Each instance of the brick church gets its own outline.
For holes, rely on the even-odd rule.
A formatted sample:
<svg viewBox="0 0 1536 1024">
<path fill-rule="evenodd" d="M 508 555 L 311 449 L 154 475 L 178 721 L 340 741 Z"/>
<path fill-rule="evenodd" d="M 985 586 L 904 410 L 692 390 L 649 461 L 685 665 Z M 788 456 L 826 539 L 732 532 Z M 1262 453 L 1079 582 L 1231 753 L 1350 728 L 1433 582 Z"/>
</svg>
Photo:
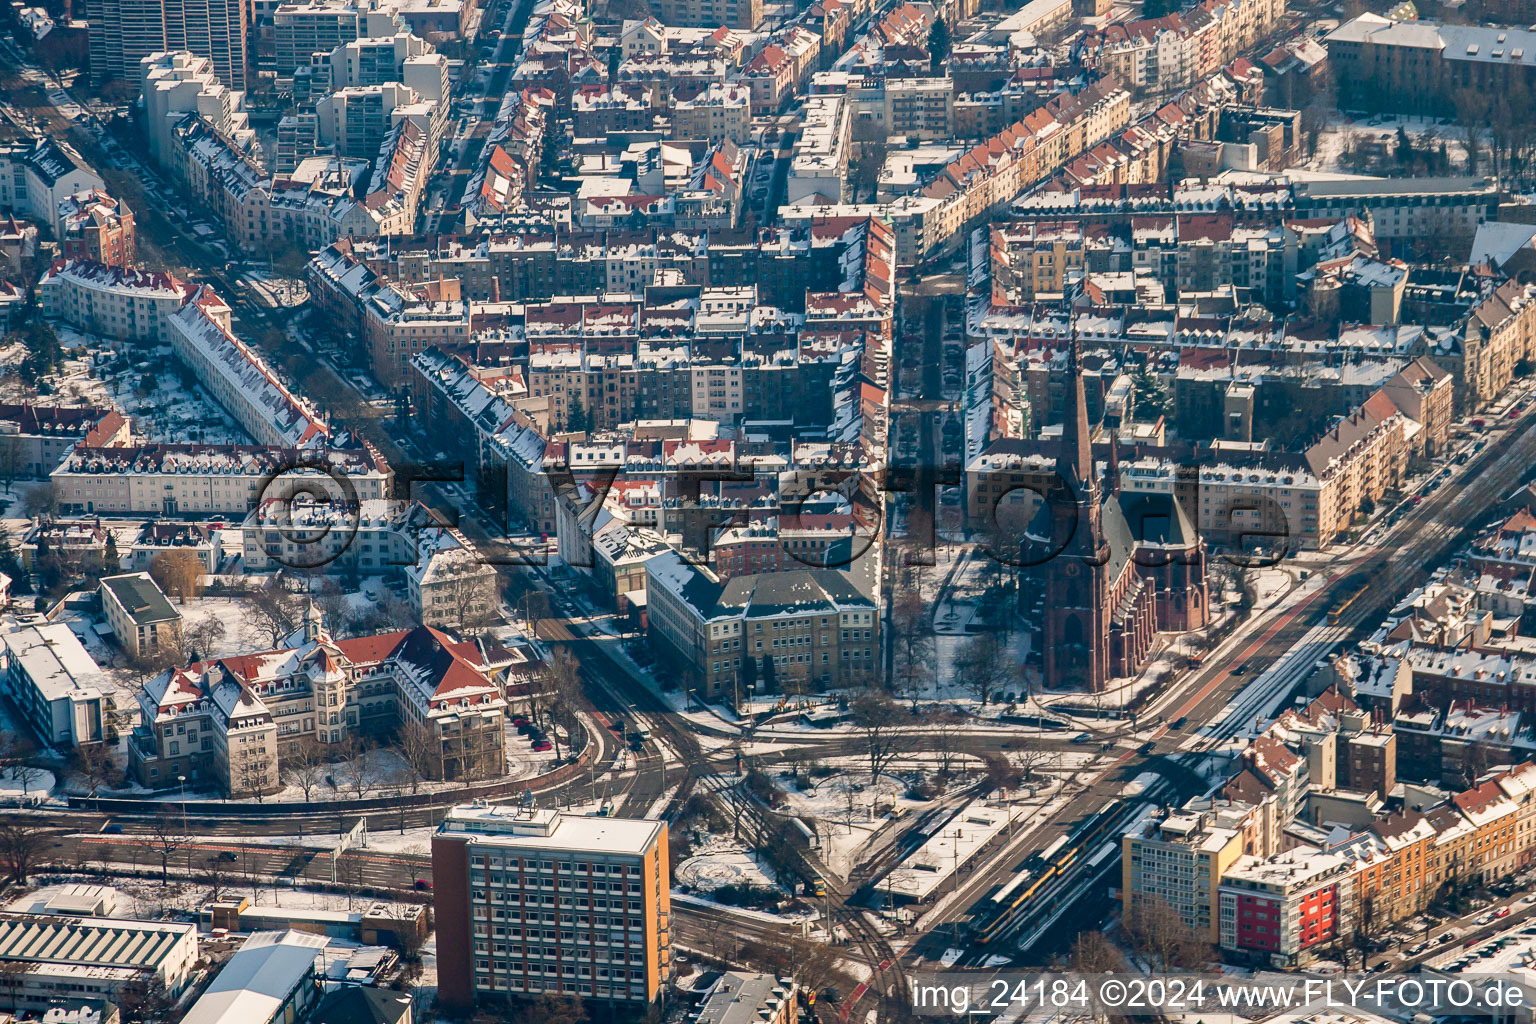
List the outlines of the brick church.
<svg viewBox="0 0 1536 1024">
<path fill-rule="evenodd" d="M 1105 690 L 1113 679 L 1136 676 L 1146 664 L 1157 632 L 1183 632 L 1204 626 L 1208 616 L 1205 546 L 1188 515 L 1172 494 L 1152 492 L 1121 493 L 1117 441 L 1110 442 L 1107 477 L 1097 479 L 1075 333 L 1068 362 L 1073 394 L 1059 448 L 1055 486 L 1032 520 L 1023 543 L 1026 568 L 1021 584 L 1021 604 L 1027 609 L 1043 591 L 1043 617 L 1037 633 L 1044 686 L 1051 689 Z"/>
</svg>

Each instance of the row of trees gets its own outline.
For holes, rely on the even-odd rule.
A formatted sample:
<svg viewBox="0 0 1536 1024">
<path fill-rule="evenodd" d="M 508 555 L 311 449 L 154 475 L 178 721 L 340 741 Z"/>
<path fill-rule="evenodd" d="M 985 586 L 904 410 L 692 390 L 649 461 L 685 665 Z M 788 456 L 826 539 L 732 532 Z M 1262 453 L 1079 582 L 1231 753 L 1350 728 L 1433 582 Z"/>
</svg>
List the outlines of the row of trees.
<svg viewBox="0 0 1536 1024">
<path fill-rule="evenodd" d="M 936 693 L 943 682 L 936 647 L 932 608 L 915 589 L 904 589 L 897 594 L 891 606 L 890 622 L 893 638 L 893 681 L 899 693 L 916 703 L 925 687 L 931 686 Z M 955 658 L 953 682 L 981 704 L 996 700 L 1006 689 L 1022 695 L 1030 693 L 1036 674 L 1008 649 L 1009 630 L 980 632 L 963 640 Z"/>
</svg>

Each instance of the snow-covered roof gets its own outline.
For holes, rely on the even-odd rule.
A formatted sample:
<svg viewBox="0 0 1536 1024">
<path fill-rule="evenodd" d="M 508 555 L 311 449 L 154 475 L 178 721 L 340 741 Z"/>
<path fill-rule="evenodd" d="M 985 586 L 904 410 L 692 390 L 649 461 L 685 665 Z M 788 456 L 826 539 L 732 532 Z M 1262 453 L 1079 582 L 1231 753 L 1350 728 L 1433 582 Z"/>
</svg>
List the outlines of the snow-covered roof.
<svg viewBox="0 0 1536 1024">
<path fill-rule="evenodd" d="M 288 931 L 254 933 L 229 960 L 204 993 L 186 1012 L 181 1024 L 242 1024 L 273 1019 L 295 990 L 314 973 L 316 960 L 330 943 L 325 936 Z"/>
</svg>

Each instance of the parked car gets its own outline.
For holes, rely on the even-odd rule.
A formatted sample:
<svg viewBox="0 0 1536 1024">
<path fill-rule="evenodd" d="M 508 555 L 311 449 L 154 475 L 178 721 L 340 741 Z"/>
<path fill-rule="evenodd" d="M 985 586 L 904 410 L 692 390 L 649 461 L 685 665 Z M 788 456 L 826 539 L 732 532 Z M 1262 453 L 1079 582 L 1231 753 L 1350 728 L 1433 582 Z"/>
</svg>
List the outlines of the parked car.
<svg viewBox="0 0 1536 1024">
<path fill-rule="evenodd" d="M 1501 919 L 1508 916 L 1511 912 L 1511 908 L 1507 906 L 1503 906 L 1493 912 L 1493 917 L 1497 919 Z"/>
<path fill-rule="evenodd" d="M 433 889 L 433 884 L 431 880 L 417 878 L 414 882 L 413 888 L 418 891 L 428 891 Z"/>
<path fill-rule="evenodd" d="M 1424 942 L 1420 942 L 1408 947 L 1405 951 L 1408 956 L 1416 956 L 1424 952 L 1428 947 L 1428 943 Z"/>
<path fill-rule="evenodd" d="M 532 744 L 532 749 L 537 752 L 545 752 L 552 749 L 552 745 L 550 741 L 546 740 L 539 740 Z"/>
</svg>

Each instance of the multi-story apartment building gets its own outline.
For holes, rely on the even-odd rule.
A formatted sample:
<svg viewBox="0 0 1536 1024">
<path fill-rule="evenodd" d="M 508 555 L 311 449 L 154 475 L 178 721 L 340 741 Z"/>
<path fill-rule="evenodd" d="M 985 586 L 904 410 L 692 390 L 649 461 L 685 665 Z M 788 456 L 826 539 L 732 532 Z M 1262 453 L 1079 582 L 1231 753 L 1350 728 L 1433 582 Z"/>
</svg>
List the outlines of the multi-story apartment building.
<svg viewBox="0 0 1536 1024">
<path fill-rule="evenodd" d="M 27 218 L 39 224 L 55 224 L 62 203 L 71 196 L 105 188 L 102 179 L 88 168 L 75 150 L 65 143 L 46 137 L 40 139 L 24 138 L 0 145 L 0 207 L 17 216 Z"/>
<path fill-rule="evenodd" d="M 329 571 L 360 576 L 388 574 L 413 561 L 416 532 L 432 522 L 419 505 L 381 499 L 352 502 L 344 500 L 317 501 L 306 496 L 296 500 L 268 500 L 251 510 L 242 525 L 243 568 L 248 572 L 267 572 L 284 567 L 303 568 L 327 567 Z"/>
<path fill-rule="evenodd" d="M 814 95 L 805 99 L 800 139 L 796 143 L 789 171 L 787 201 L 793 203 L 819 195 L 832 203 L 840 203 L 846 198 L 848 165 L 851 145 L 851 112 L 845 98 L 833 95 Z"/>
<path fill-rule="evenodd" d="M 354 39 L 340 45 L 330 53 L 331 85 L 333 89 L 374 86 L 394 82 L 402 82 L 406 63 L 409 58 L 425 55 L 432 52 L 431 46 L 418 37 L 407 32 L 398 32 L 388 36 Z"/>
<path fill-rule="evenodd" d="M 168 274 L 131 269 L 75 259 L 57 260 L 38 284 L 40 303 L 46 315 L 59 318 L 80 329 L 118 339 L 144 342 L 159 341 L 167 332 L 169 321 L 192 294 L 191 286 Z"/>
<path fill-rule="evenodd" d="M 507 516 L 537 532 L 555 532 L 555 494 L 546 467 L 546 454 L 550 447 L 547 432 L 528 414 L 519 410 L 515 390 L 500 385 L 512 383 L 478 373 L 463 361 L 435 347 L 421 352 L 412 360 L 414 400 L 430 437 L 446 451 L 464 460 L 466 470 L 490 495 L 503 494 Z"/>
<path fill-rule="evenodd" d="M 68 748 L 110 739 L 115 687 L 65 623 L 45 623 L 33 625 L 16 625 L 0 636 L 4 689 L 15 707 L 21 712 L 25 725 L 47 745 Z"/>
<path fill-rule="evenodd" d="M 282 499 L 297 493 L 326 494 L 337 500 L 368 500 L 389 498 L 393 471 L 373 449 L 299 449 L 234 445 L 152 444 L 93 447 L 82 444 L 75 447 L 50 476 L 59 508 L 64 514 L 101 513 L 164 515 L 168 517 L 199 515 L 243 517 L 265 500 Z M 335 479 L 346 478 L 345 493 Z"/>
<path fill-rule="evenodd" d="M 1432 109 L 1453 113 L 1456 92 L 1467 89 L 1489 94 L 1530 89 L 1536 82 L 1536 35 L 1525 26 L 1455 25 L 1426 20 L 1399 21 L 1366 12 L 1331 31 L 1325 38 L 1331 65 L 1349 103 L 1371 109 Z"/>
<path fill-rule="evenodd" d="M 1178 909 L 1188 924 L 1200 926 L 1203 893 L 1216 891 L 1219 911 L 1218 942 L 1228 951 L 1271 966 L 1291 967 L 1303 964 L 1337 941 L 1413 917 L 1451 888 L 1483 883 L 1521 871 L 1536 858 L 1536 763 L 1480 775 L 1473 787 L 1445 798 L 1430 787 L 1413 790 L 1404 809 L 1383 814 L 1380 794 L 1396 780 L 1383 770 L 1381 737 L 1392 737 L 1391 727 L 1378 721 L 1366 728 L 1360 704 L 1331 689 L 1305 707 L 1287 711 L 1252 742 L 1241 758 L 1244 767 L 1221 787 L 1215 799 L 1197 799 L 1166 819 L 1177 824 L 1171 837 L 1157 820 L 1137 826 L 1125 839 L 1127 855 L 1124 896 L 1129 913 L 1140 902 L 1163 900 Z M 1192 866 L 1189 848 L 1228 848 L 1231 841 L 1198 823 L 1201 814 L 1227 814 L 1229 829 L 1243 833 L 1242 855 L 1208 877 L 1204 865 Z M 1389 672 L 1348 672 L 1342 678 L 1365 700 L 1397 686 Z M 1438 702 L 1436 690 L 1425 688 L 1423 698 Z M 1350 773 L 1348 793 L 1336 771 Z M 1323 823 L 1344 824 L 1325 834 Z M 1281 786 L 1268 785 L 1280 775 L 1288 780 Z"/>
<path fill-rule="evenodd" d="M 1421 357 L 1416 359 L 1385 384 L 1382 390 L 1394 405 L 1422 428 L 1415 436 L 1418 453 L 1432 458 L 1441 454 L 1448 444 L 1455 413 L 1454 379 L 1450 373 L 1428 358 Z"/>
<path fill-rule="evenodd" d="M 1249 451 L 1232 458 L 1222 457 L 1201 465 L 1199 480 L 1199 527 L 1209 538 L 1245 539 L 1246 543 L 1282 544 L 1309 550 L 1327 546 L 1345 534 L 1367 503 L 1375 504 L 1400 482 L 1407 470 L 1409 452 L 1405 417 L 1379 392 L 1361 408 L 1335 422 L 1320 440 L 1300 454 Z"/>
<path fill-rule="evenodd" d="M 376 85 L 348 87 L 336 90 L 319 100 L 315 106 L 321 143 L 335 147 L 341 157 L 370 158 L 377 154 L 381 143 L 392 125 L 396 109 L 414 105 L 418 99 L 414 91 L 402 83 L 392 81 Z"/>
<path fill-rule="evenodd" d="M 152 788 L 166 788 L 180 776 L 238 797 L 281 789 L 277 762 L 311 743 L 328 752 L 356 737 L 384 738 L 400 730 L 421 731 L 433 755 L 414 767 L 434 779 L 496 778 L 505 773 L 505 700 L 501 678 L 521 657 L 494 644 L 458 641 L 427 627 L 337 641 L 324 630 L 319 611 L 311 605 L 302 628 L 288 639 L 288 646 L 260 654 L 205 661 L 167 672 L 148 682 L 139 697 L 140 719 L 129 740 L 129 771 L 139 783 Z"/>
<path fill-rule="evenodd" d="M 646 562 L 649 630 L 652 646 L 688 688 L 707 700 L 744 698 L 743 681 L 763 687 L 775 684 L 788 692 L 851 685 L 878 672 L 879 620 L 877 603 L 864 589 L 873 558 L 860 559 L 848 570 L 802 568 L 734 577 L 724 583 L 708 568 L 694 566 L 682 556 L 672 552 Z"/>
<path fill-rule="evenodd" d="M 19 404 L 0 404 L 0 463 L 15 477 L 45 478 L 78 443 L 93 447 L 108 447 L 129 442 L 131 435 L 130 422 L 117 411 L 88 407 L 47 406 L 23 403 Z"/>
<path fill-rule="evenodd" d="M 1354 179 L 1292 182 L 1291 187 L 1297 212 L 1301 217 L 1342 219 L 1369 211 L 1376 236 L 1385 239 L 1440 237 L 1473 237 L 1479 224 L 1497 218 L 1496 186 L 1490 179 L 1465 177 L 1386 179 Z"/>
<path fill-rule="evenodd" d="M 394 10 L 371 10 L 365 5 L 345 0 L 298 0 L 298 2 L 280 4 L 273 13 L 274 66 L 280 78 L 291 76 L 295 70 L 310 63 L 312 54 L 331 54 L 339 47 L 360 38 L 376 38 L 394 36 L 405 27 Z"/>
<path fill-rule="evenodd" d="M 498 602 L 500 590 L 496 571 L 459 530 L 451 526 L 439 524 L 418 531 L 414 538 L 415 559 L 403 570 L 413 611 L 422 625 L 473 634 L 500 620 Z"/>
<path fill-rule="evenodd" d="M 1219 885 L 1226 872 L 1245 853 L 1241 828 L 1224 819 L 1230 815 L 1203 813 L 1174 813 L 1163 819 L 1150 821 L 1123 838 L 1122 889 L 1126 915 L 1155 912 L 1160 905 L 1171 909 L 1201 940 L 1216 941 L 1220 938 Z"/>
<path fill-rule="evenodd" d="M 1474 307 L 1463 329 L 1463 386 L 1457 397 L 1460 410 L 1471 412 L 1481 410 L 1494 401 L 1513 380 L 1516 364 L 1536 357 L 1536 294 L 1536 287 L 1509 280 Z"/>
<path fill-rule="evenodd" d="M 674 99 L 670 111 L 672 123 L 671 136 L 676 139 L 702 139 L 712 142 L 726 139 L 739 146 L 747 145 L 751 137 L 752 102 L 750 88 L 738 83 L 712 84 L 688 99 Z"/>
<path fill-rule="evenodd" d="M 318 117 L 312 110 L 298 112 L 282 117 L 277 124 L 277 149 L 273 170 L 278 175 L 292 174 L 302 161 L 320 152 L 320 142 Z"/>
<path fill-rule="evenodd" d="M 163 165 L 170 159 L 175 127 L 189 114 L 196 114 L 217 131 L 238 140 L 250 138 L 249 120 L 244 108 L 244 93 L 228 87 L 216 73 L 211 59 L 184 51 L 168 52 L 158 51 L 143 58 L 137 68 L 141 94 L 144 100 L 151 158 Z"/>
<path fill-rule="evenodd" d="M 231 334 L 231 310 L 209 286 L 202 286 L 178 312 L 166 319 L 167 337 L 176 353 L 213 397 L 260 444 L 293 449 L 323 448 L 329 441 L 329 431 L 312 405 L 294 395 L 259 354 Z"/>
<path fill-rule="evenodd" d="M 1083 225 L 1076 223 L 1031 222 L 1011 225 L 995 225 L 990 229 L 993 302 L 999 305 L 1018 305 L 1065 295 L 1066 284 L 1084 269 L 1085 235 Z"/>
<path fill-rule="evenodd" d="M 731 971 L 723 974 L 703 998 L 690 1024 L 795 1024 L 799 1016 L 797 1005 L 798 985 L 792 980 L 781 979 L 771 974 L 753 974 Z"/>
<path fill-rule="evenodd" d="M 77 259 L 126 268 L 134 264 L 136 259 L 136 238 L 133 214 L 126 203 L 100 190 L 92 190 L 65 197 L 56 209 L 55 236 L 59 243 L 61 256 L 67 259 Z"/>
<path fill-rule="evenodd" d="M 470 340 L 471 309 L 468 302 L 456 299 L 437 300 L 418 296 L 392 285 L 387 285 L 371 295 L 366 303 L 364 328 L 374 377 L 388 385 L 404 384 L 409 378 L 411 359 L 424 350 L 436 345 L 462 345 Z"/>
<path fill-rule="evenodd" d="M 141 60 L 163 51 L 186 51 L 211 61 L 216 76 L 230 89 L 245 90 L 249 53 L 247 48 L 250 6 L 243 0 L 91 0 L 86 5 L 89 32 L 92 80 L 98 85 L 114 78 L 133 82 L 138 74 Z"/>
<path fill-rule="evenodd" d="M 762 0 L 663 0 L 656 12 L 657 18 L 666 25 L 701 26 L 713 28 L 719 26 L 755 31 L 763 20 Z"/>
<path fill-rule="evenodd" d="M 1329 946 L 1342 936 L 1349 925 L 1345 906 L 1353 899 L 1348 861 L 1340 855 L 1301 847 L 1270 859 L 1245 855 L 1233 862 L 1221 876 L 1218 892 L 1220 946 L 1224 948 L 1266 958 L 1274 966 L 1295 966 L 1316 956 L 1319 947 Z"/>
<path fill-rule="evenodd" d="M 671 921 L 667 829 L 665 821 L 587 816 L 530 806 L 476 804 L 452 808 L 432 840 L 433 874 L 440 970 L 439 1000 L 450 1012 L 467 1013 L 479 1002 L 535 997 L 545 992 L 642 1008 L 656 1003 L 671 972 Z"/>
<path fill-rule="evenodd" d="M 99 581 L 98 595 L 105 618 L 118 642 L 131 657 L 137 658 L 163 651 L 179 651 L 182 618 L 146 571 L 104 577 Z"/>
</svg>

